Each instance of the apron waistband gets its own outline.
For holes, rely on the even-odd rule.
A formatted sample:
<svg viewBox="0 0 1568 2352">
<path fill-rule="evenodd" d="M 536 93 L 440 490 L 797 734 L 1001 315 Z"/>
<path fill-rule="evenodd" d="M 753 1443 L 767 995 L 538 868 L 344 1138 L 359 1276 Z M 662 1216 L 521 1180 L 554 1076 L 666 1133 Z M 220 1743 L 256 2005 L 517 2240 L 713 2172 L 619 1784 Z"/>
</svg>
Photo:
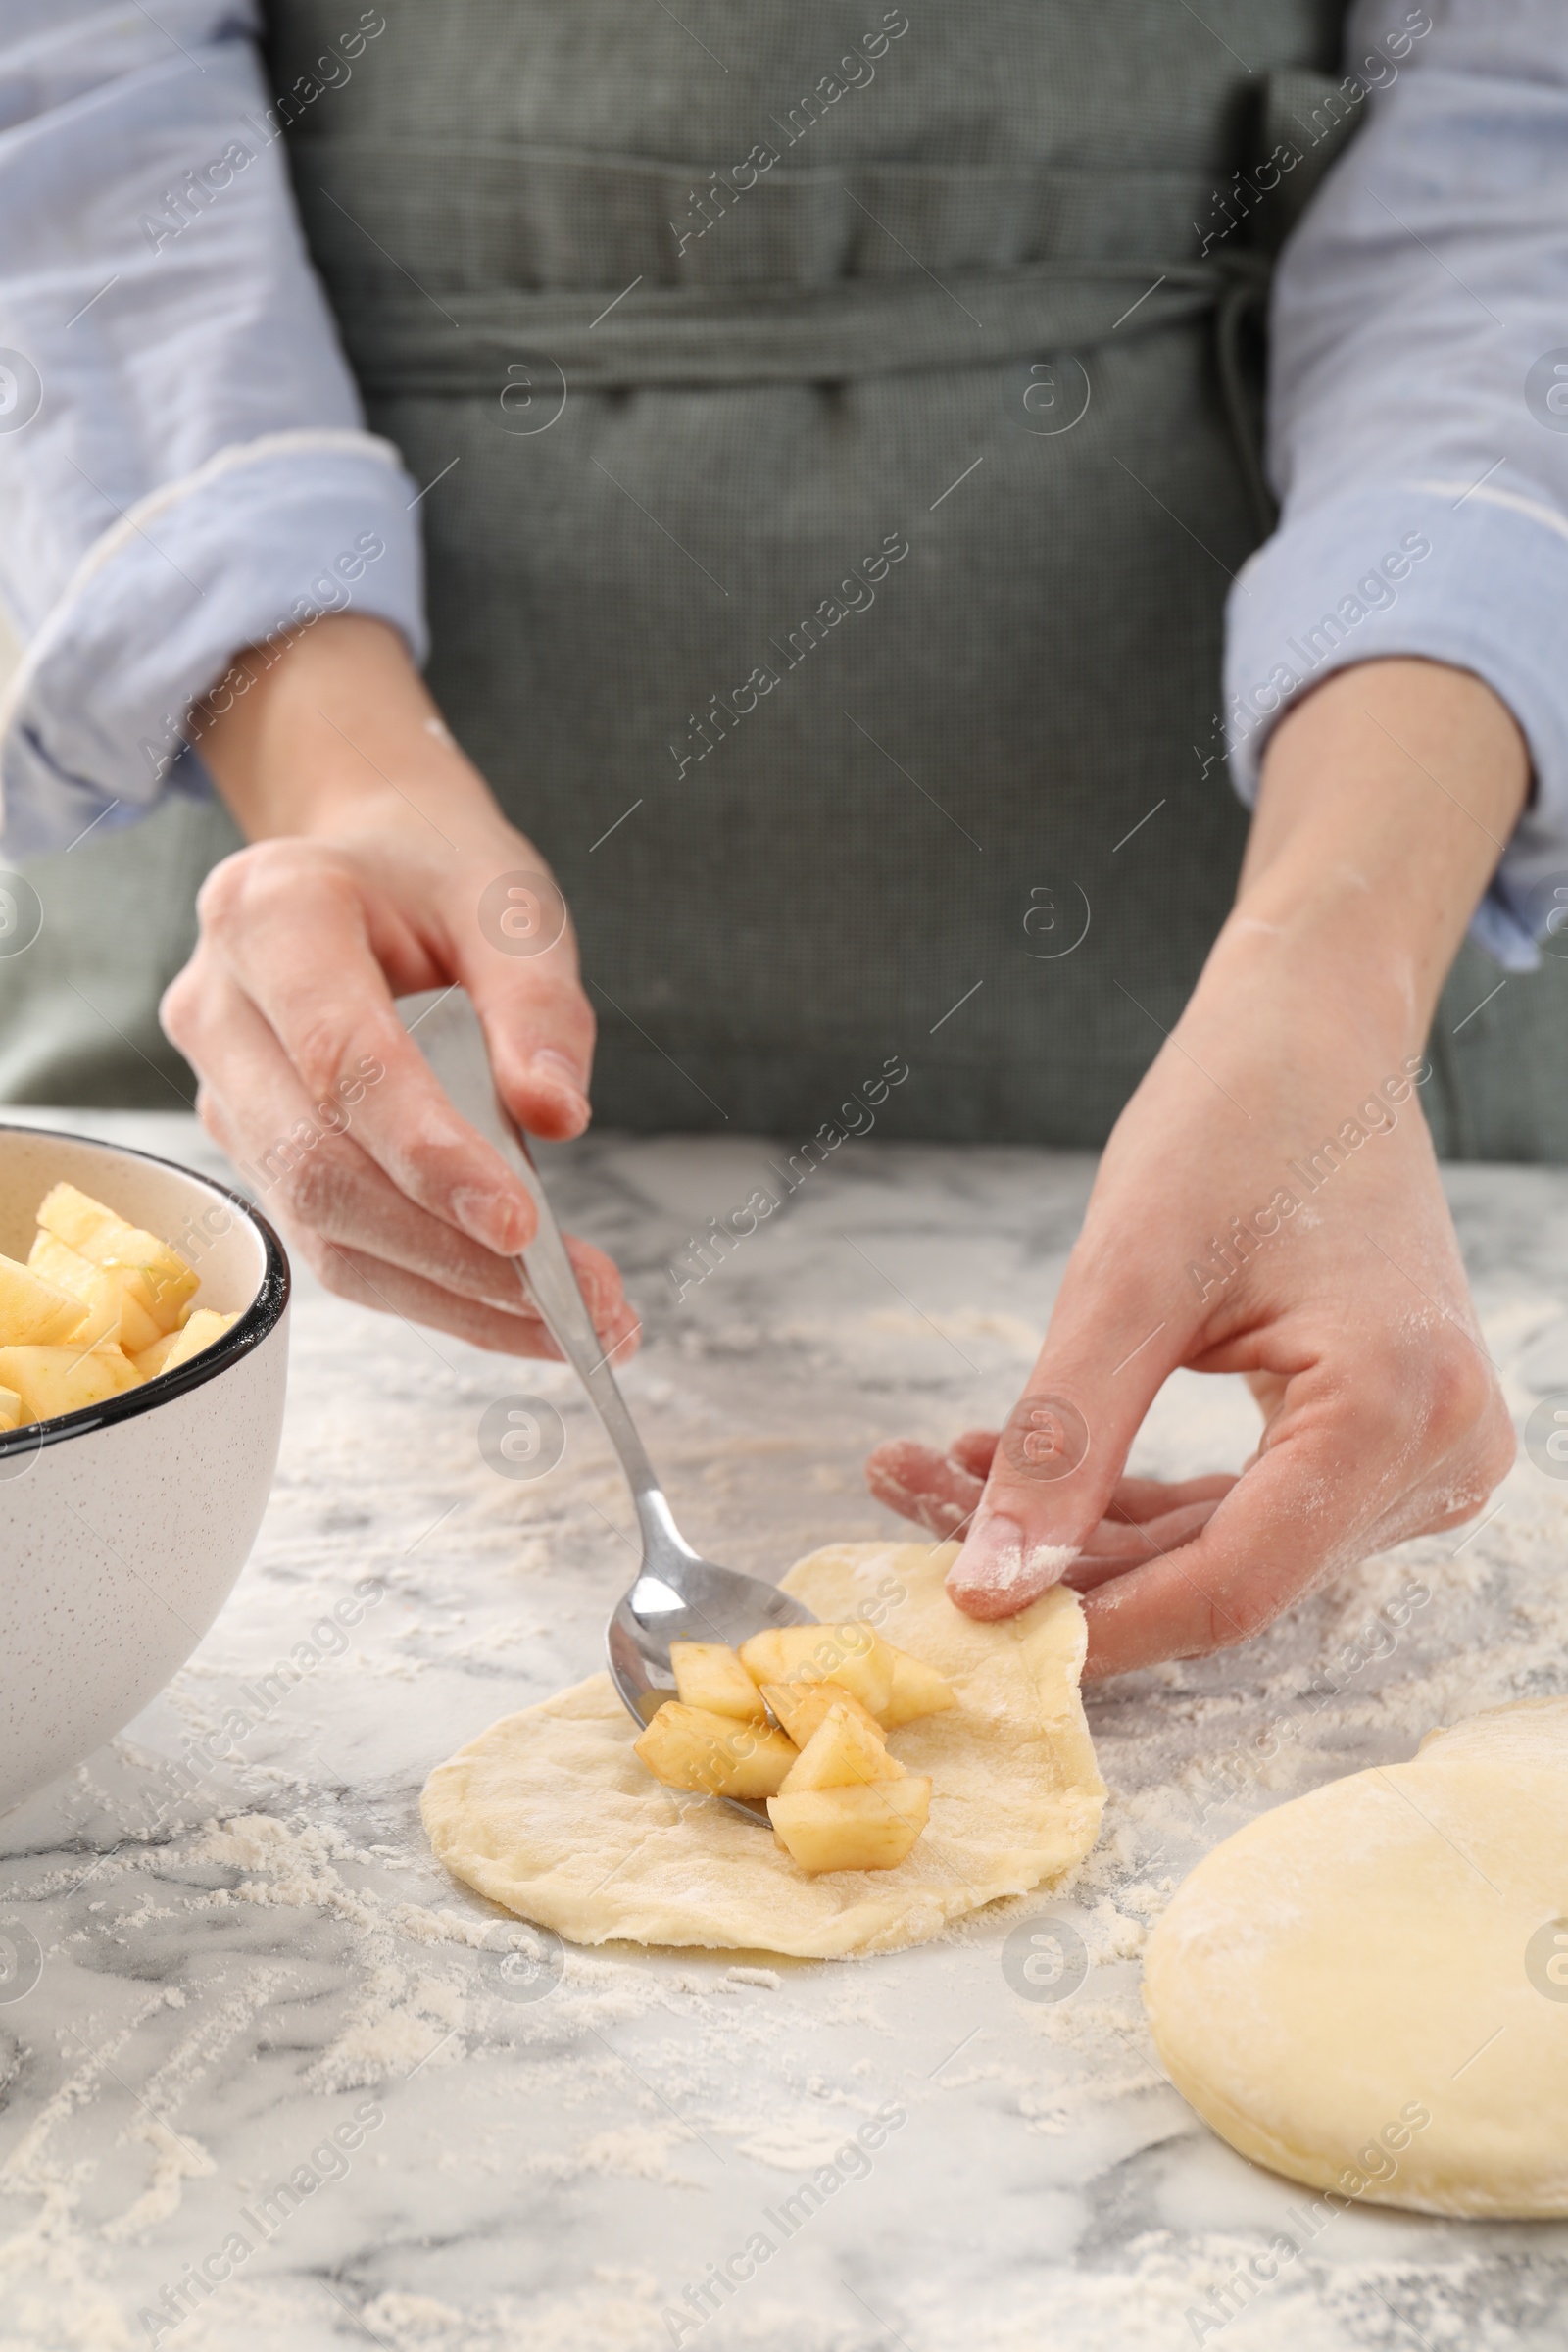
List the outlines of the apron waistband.
<svg viewBox="0 0 1568 2352">
<path fill-rule="evenodd" d="M 635 287 L 607 303 L 604 291 L 377 292 L 372 303 L 340 299 L 339 321 L 360 380 L 370 395 L 461 396 L 500 390 L 510 362 L 551 361 L 574 389 L 595 390 L 662 385 L 731 386 L 841 380 L 927 368 L 958 368 L 1092 348 L 1117 334 L 1142 336 L 1263 298 L 1269 267 L 1263 258 L 1241 254 L 1217 266 L 1138 261 L 1038 266 L 926 277 L 844 279 L 820 288 Z"/>
</svg>

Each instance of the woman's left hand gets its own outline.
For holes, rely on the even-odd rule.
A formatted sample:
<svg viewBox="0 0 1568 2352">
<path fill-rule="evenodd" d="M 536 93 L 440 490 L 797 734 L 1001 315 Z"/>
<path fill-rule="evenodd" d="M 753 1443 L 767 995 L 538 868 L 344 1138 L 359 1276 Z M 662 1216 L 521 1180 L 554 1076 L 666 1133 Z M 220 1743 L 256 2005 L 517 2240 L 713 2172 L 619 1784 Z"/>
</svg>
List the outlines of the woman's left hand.
<svg viewBox="0 0 1568 2352">
<path fill-rule="evenodd" d="M 1296 1029 L 1256 970 L 1216 1019 L 1199 1002 L 1117 1123 L 1056 1301 L 1044 1350 L 1003 1432 L 969 1432 L 947 1455 L 908 1443 L 880 1447 L 867 1468 L 873 1494 L 941 1537 L 965 1536 L 948 1580 L 954 1601 L 975 1618 L 1007 1618 L 1061 1579 L 1086 1593 L 1091 1677 L 1222 1648 L 1250 1638 L 1309 1589 L 1390 1544 L 1459 1524 L 1479 1507 L 1513 1459 L 1513 1432 L 1474 1314 L 1412 1077 L 1394 1047 L 1306 1075 L 1299 1062 L 1281 1083 L 1286 1043 Z M 1174 1485 L 1123 1475 L 1128 1452 L 1160 1387 L 1179 1368 L 1246 1374 L 1265 1415 L 1259 1444 L 1239 1477 L 1215 1474 Z M 1351 1129 L 1363 1139 L 1333 1156 L 1324 1142 Z"/>
<path fill-rule="evenodd" d="M 1062 1577 L 1086 1593 L 1091 1677 L 1216 1650 L 1250 1638 L 1308 1590 L 1391 1544 L 1459 1524 L 1477 1510 L 1514 1459 L 1514 1432 L 1473 1310 L 1417 1088 L 1430 1073 L 1421 1052 L 1445 970 L 1527 787 L 1525 748 L 1506 710 L 1478 679 L 1434 664 L 1396 661 L 1342 672 L 1296 709 L 1275 732 L 1239 901 L 1182 1017 L 1111 1133 L 1035 1371 L 1002 1434 L 971 1432 L 945 1454 L 906 1443 L 880 1446 L 867 1467 L 872 1493 L 939 1537 L 964 1536 L 948 1587 L 957 1605 L 981 1619 L 1012 1616 Z M 1265 1419 L 1244 1471 L 1169 1485 L 1123 1476 L 1128 1453 L 1160 1387 L 1177 1368 L 1246 1374 Z"/>
</svg>

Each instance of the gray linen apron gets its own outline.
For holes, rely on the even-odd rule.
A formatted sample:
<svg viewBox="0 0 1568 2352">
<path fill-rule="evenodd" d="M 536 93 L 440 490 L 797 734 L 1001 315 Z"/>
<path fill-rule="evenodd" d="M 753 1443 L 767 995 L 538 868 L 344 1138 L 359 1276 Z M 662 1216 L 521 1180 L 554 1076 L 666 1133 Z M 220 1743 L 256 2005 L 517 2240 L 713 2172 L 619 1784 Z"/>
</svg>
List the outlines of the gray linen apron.
<svg viewBox="0 0 1568 2352">
<path fill-rule="evenodd" d="M 1218 678 L 1224 592 L 1269 521 L 1255 456 L 1259 312 L 1270 253 L 1343 138 L 1330 104 L 1342 0 L 1231 0 L 1218 32 L 1168 0 L 974 0 L 964 9 L 688 0 L 678 12 L 612 0 L 385 0 L 386 25 L 340 82 L 337 0 L 272 0 L 272 87 L 297 96 L 289 148 L 302 214 L 375 427 L 399 443 L 424 493 L 437 696 L 509 811 L 550 858 L 574 910 L 601 1033 L 595 1095 L 605 1124 L 809 1135 L 886 1065 L 909 1071 L 878 1108 L 883 1134 L 1098 1146 L 1179 1012 L 1230 899 L 1246 824 L 1222 766 Z M 1446 998 L 1428 1104 L 1442 1146 L 1477 1155 L 1568 1158 L 1568 1104 L 1548 1081 L 1566 982 L 1554 963 L 1450 1033 L 1495 979 L 1467 953 Z M 1284 140 L 1301 159 L 1263 201 L 1242 189 Z"/>
</svg>

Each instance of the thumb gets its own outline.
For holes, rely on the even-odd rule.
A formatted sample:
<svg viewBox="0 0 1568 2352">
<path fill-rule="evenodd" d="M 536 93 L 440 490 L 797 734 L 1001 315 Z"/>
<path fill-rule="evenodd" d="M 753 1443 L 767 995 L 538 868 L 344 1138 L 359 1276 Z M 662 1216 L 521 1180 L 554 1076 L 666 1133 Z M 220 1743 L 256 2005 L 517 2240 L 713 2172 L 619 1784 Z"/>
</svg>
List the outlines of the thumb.
<svg viewBox="0 0 1568 2352">
<path fill-rule="evenodd" d="M 483 877 L 467 921 L 455 927 L 457 975 L 466 988 L 481 1022 L 499 1095 L 525 1131 L 564 1141 L 581 1133 L 590 1119 L 588 1092 L 596 1023 L 579 979 L 575 940 L 564 898 L 553 878 L 539 864 Z"/>
<path fill-rule="evenodd" d="M 947 1590 L 957 1606 L 976 1619 L 1001 1619 L 1016 1614 L 1061 1578 L 1111 1504 L 1130 1446 L 1155 1395 L 1184 1354 L 1187 1317 L 1149 1327 L 1149 1287 L 1130 1284 L 1109 1298 L 1086 1286 L 1059 1300 L 1045 1347 L 1003 1431 L 966 1541 L 947 1576 Z"/>
</svg>

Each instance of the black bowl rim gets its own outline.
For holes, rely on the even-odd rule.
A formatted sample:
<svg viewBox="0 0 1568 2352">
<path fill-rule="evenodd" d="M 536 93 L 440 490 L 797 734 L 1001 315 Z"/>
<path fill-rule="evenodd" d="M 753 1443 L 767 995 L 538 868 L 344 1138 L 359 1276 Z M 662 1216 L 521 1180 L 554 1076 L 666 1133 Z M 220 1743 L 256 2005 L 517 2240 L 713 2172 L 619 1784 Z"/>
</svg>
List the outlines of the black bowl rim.
<svg viewBox="0 0 1568 2352">
<path fill-rule="evenodd" d="M 53 1137 L 110 1154 L 141 1160 L 181 1175 L 236 1209 L 261 1237 L 265 1258 L 263 1279 L 253 1301 L 227 1333 L 189 1361 L 94 1405 L 0 1434 L 0 1463 L 128 1420 L 191 1391 L 217 1377 L 262 1344 L 276 1327 L 289 1301 L 292 1276 L 282 1243 L 267 1218 L 243 1194 L 176 1161 L 105 1139 L 20 1121 L 0 1120 L 0 1134 Z"/>
</svg>

